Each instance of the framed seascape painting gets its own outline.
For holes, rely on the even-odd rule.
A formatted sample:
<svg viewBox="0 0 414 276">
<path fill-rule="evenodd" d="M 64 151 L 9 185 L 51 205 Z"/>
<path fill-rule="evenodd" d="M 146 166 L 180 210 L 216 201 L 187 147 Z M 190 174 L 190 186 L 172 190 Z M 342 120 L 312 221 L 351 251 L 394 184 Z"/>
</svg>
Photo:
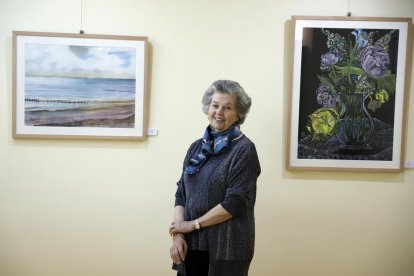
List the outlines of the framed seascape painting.
<svg viewBox="0 0 414 276">
<path fill-rule="evenodd" d="M 402 170 L 406 98 L 409 89 L 411 50 L 410 36 L 411 18 L 369 18 L 292 16 L 292 22 L 294 27 L 293 58 L 289 122 L 289 129 L 287 161 L 287 169 L 362 171 L 398 171 Z"/>
<path fill-rule="evenodd" d="M 148 47 L 148 39 L 144 37 L 51 33 L 25 32 L 13 31 L 13 138 L 55 138 L 120 139 L 144 139 L 146 132 L 147 57 Z"/>
</svg>

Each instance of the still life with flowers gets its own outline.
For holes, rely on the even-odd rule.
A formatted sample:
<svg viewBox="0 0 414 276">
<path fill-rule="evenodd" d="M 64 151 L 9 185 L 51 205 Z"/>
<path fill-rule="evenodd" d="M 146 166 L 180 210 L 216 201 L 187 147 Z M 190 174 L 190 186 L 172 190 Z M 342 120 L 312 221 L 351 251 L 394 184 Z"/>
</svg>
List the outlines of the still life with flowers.
<svg viewBox="0 0 414 276">
<path fill-rule="evenodd" d="M 396 76 L 395 61 L 393 57 L 398 30 L 392 29 L 383 30 L 369 29 L 338 29 L 320 28 L 311 30 L 319 33 L 320 43 L 324 44 L 323 50 L 318 56 L 320 61 L 316 72 L 313 76 L 314 88 L 312 101 L 316 103 L 315 107 L 303 116 L 306 131 L 302 131 L 300 139 L 298 155 L 302 155 L 303 158 L 326 158 L 326 155 L 319 156 L 308 149 L 304 144 L 310 144 L 315 148 L 325 148 L 324 153 L 339 159 L 360 159 L 363 154 L 373 154 L 375 159 L 388 160 L 392 154 L 392 147 L 381 154 L 377 154 L 383 149 L 378 149 L 378 144 L 384 145 L 384 141 L 373 141 L 373 135 L 382 135 L 384 139 L 392 140 L 392 122 L 385 123 L 376 115 L 382 109 L 386 109 L 389 117 L 393 117 L 394 107 L 392 102 L 396 89 Z"/>
</svg>

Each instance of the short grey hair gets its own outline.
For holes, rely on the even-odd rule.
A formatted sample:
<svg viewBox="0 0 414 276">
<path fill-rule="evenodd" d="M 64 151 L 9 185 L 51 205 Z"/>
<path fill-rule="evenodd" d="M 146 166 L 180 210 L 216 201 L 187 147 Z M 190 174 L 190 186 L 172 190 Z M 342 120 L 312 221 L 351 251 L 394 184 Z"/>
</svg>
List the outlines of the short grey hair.
<svg viewBox="0 0 414 276">
<path fill-rule="evenodd" d="M 241 125 L 244 122 L 248 112 L 249 112 L 252 102 L 251 99 L 240 85 L 239 83 L 234 81 L 228 80 L 217 80 L 210 85 L 205 92 L 202 99 L 202 109 L 205 114 L 208 114 L 208 110 L 212 100 L 213 94 L 217 92 L 220 93 L 226 93 L 232 96 L 236 96 L 236 110 L 238 115 L 239 121 L 237 122 Z"/>
</svg>

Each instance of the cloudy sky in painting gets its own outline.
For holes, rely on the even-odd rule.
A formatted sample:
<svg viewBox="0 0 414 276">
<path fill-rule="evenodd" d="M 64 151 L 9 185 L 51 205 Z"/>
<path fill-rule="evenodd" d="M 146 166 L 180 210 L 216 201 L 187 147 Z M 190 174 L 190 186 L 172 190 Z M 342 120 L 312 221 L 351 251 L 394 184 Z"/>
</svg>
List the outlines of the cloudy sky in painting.
<svg viewBox="0 0 414 276">
<path fill-rule="evenodd" d="M 50 76 L 73 77 L 100 78 L 116 78 L 131 79 L 135 78 L 136 64 L 136 55 L 135 48 L 106 47 L 90 46 L 75 46 L 63 45 L 41 44 L 26 44 L 25 53 L 25 68 L 26 76 Z"/>
</svg>

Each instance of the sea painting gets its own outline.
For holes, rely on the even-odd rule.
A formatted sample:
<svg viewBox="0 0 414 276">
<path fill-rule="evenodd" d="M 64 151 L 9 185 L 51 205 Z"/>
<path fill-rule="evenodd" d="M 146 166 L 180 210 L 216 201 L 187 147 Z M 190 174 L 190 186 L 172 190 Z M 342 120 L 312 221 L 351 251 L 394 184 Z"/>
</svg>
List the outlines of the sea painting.
<svg viewBox="0 0 414 276">
<path fill-rule="evenodd" d="M 24 126 L 73 127 L 128 128 L 134 128 L 135 124 L 136 72 L 136 48 L 71 45 L 63 45 L 28 43 L 25 46 L 24 116 Z"/>
</svg>

